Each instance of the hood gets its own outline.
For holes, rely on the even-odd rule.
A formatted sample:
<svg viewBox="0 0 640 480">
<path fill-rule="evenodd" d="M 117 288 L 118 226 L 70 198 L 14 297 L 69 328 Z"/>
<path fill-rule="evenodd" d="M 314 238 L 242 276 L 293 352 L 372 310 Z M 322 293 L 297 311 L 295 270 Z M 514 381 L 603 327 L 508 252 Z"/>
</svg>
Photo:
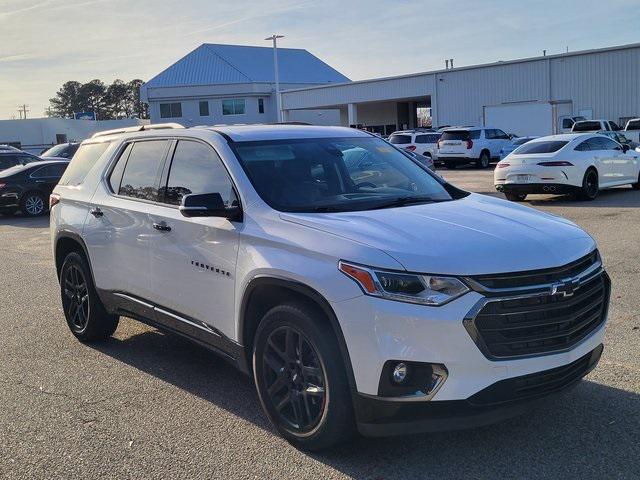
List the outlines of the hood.
<svg viewBox="0 0 640 480">
<path fill-rule="evenodd" d="M 333 234 L 383 251 L 398 261 L 407 271 L 440 274 L 469 275 L 523 271 L 561 266 L 585 255 L 595 248 L 595 242 L 588 234 L 568 220 L 503 200 L 483 195 L 472 194 L 462 199 L 446 202 L 358 212 L 315 214 L 281 213 L 283 220 Z M 359 258 L 343 258 L 348 261 L 358 262 Z"/>
</svg>

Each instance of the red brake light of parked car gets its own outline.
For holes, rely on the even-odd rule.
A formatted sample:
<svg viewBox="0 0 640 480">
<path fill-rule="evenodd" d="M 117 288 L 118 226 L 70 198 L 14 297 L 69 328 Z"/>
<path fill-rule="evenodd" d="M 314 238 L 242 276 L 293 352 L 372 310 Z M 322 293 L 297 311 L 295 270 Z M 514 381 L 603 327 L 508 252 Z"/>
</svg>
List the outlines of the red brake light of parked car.
<svg viewBox="0 0 640 480">
<path fill-rule="evenodd" d="M 405 150 L 412 152 L 416 150 L 416 146 L 408 146 L 404 148 L 406 149 Z"/>
<path fill-rule="evenodd" d="M 505 168 L 510 166 L 510 164 L 505 162 L 500 162 L 497 164 L 497 168 Z"/>
<path fill-rule="evenodd" d="M 545 162 L 540 162 L 536 165 L 545 166 L 572 166 L 574 165 L 570 162 L 566 161 L 549 161 Z"/>
<path fill-rule="evenodd" d="M 466 144 L 467 144 L 466 148 L 469 149 L 471 149 L 473 146 L 473 141 L 471 139 L 467 139 L 469 140 L 466 140 Z"/>
<path fill-rule="evenodd" d="M 54 206 L 59 203 L 60 200 L 60 196 L 57 194 L 51 194 L 49 198 L 49 207 L 50 209 Z"/>
</svg>

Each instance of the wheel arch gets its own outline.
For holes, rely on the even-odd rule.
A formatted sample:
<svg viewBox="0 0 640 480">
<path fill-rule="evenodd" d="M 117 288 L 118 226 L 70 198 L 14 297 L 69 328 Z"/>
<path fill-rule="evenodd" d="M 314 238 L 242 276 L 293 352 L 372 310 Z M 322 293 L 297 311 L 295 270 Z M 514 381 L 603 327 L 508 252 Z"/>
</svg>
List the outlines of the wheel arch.
<svg viewBox="0 0 640 480">
<path fill-rule="evenodd" d="M 86 259 L 95 285 L 95 281 L 86 245 L 80 235 L 72 232 L 62 232 L 57 235 L 54 246 L 54 254 L 56 273 L 59 279 L 63 263 L 68 254 L 75 251 L 84 255 Z"/>
<path fill-rule="evenodd" d="M 252 279 L 245 289 L 240 306 L 239 323 L 239 339 L 244 348 L 246 364 L 250 368 L 255 333 L 262 318 L 267 311 L 277 305 L 289 301 L 298 301 L 315 310 L 323 316 L 328 322 L 337 339 L 343 362 L 346 368 L 348 380 L 353 393 L 357 390 L 352 365 L 343 333 L 336 315 L 329 303 L 317 290 L 305 284 L 292 280 L 277 277 L 263 276 Z"/>
</svg>

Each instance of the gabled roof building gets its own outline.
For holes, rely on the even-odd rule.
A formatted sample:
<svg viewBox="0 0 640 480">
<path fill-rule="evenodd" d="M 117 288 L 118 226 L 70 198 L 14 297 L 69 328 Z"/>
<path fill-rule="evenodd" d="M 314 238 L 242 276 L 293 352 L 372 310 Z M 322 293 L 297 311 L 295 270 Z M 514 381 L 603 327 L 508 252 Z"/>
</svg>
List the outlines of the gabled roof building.
<svg viewBox="0 0 640 480">
<path fill-rule="evenodd" d="M 243 123 L 271 123 L 277 120 L 274 77 L 273 49 L 268 47 L 210 44 L 203 44 L 151 79 L 141 87 L 141 98 L 149 104 L 152 123 L 167 122 L 179 122 L 186 126 Z M 304 49 L 278 48 L 278 70 L 281 90 L 349 82 L 349 79 Z M 301 112 L 288 120 L 309 121 L 329 124 L 336 123 L 337 111 L 316 111 Z"/>
</svg>

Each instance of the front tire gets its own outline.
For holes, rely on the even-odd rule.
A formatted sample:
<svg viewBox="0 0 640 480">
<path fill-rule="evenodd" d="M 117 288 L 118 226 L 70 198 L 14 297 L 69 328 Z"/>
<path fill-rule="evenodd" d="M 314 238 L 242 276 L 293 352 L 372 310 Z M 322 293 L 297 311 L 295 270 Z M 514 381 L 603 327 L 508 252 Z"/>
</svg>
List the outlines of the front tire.
<svg viewBox="0 0 640 480">
<path fill-rule="evenodd" d="M 525 200 L 527 196 L 527 194 L 521 193 L 505 192 L 505 196 L 507 200 L 517 202 L 521 202 Z"/>
<path fill-rule="evenodd" d="M 594 200 L 597 196 L 599 192 L 599 180 L 597 171 L 593 168 L 589 168 L 585 173 L 583 180 L 582 185 L 578 193 L 578 197 L 583 200 Z"/>
<path fill-rule="evenodd" d="M 108 313 L 105 309 L 96 291 L 88 264 L 84 256 L 76 252 L 72 252 L 65 258 L 60 273 L 60 281 L 63 310 L 69 327 L 74 336 L 83 342 L 88 342 L 106 339 L 114 333 L 118 325 L 119 317 Z"/>
<path fill-rule="evenodd" d="M 262 406 L 270 421 L 285 439 L 298 448 L 311 451 L 317 451 L 331 447 L 350 438 L 354 430 L 353 411 L 349 386 L 342 357 L 334 333 L 323 317 L 314 310 L 303 305 L 292 303 L 274 307 L 263 317 L 255 336 L 253 359 L 254 379 Z"/>
</svg>

